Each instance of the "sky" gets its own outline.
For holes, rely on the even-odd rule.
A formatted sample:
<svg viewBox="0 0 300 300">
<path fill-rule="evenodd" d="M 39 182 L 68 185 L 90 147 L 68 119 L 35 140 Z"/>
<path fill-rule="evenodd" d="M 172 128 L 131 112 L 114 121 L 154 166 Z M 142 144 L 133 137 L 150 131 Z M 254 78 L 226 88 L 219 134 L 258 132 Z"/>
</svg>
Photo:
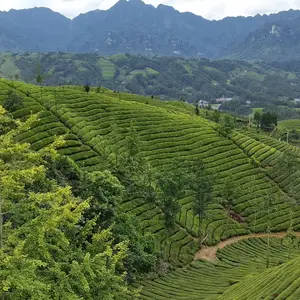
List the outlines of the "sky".
<svg viewBox="0 0 300 300">
<path fill-rule="evenodd" d="M 170 5 L 182 12 L 189 11 L 202 16 L 208 19 L 221 19 L 227 16 L 251 16 L 257 14 L 272 13 L 292 9 L 300 9 L 300 0 L 146 0 L 143 2 L 156 6 L 161 3 L 161 4 Z M 59 12 L 68 17 L 73 18 L 82 13 L 97 9 L 108 9 L 118 1 L 116 0 L 5 0 L 7 1 L 0 0 L 0 10 L 4 10 L 6 11 L 12 8 L 16 9 L 36 7 L 48 7 L 55 11 Z"/>
</svg>

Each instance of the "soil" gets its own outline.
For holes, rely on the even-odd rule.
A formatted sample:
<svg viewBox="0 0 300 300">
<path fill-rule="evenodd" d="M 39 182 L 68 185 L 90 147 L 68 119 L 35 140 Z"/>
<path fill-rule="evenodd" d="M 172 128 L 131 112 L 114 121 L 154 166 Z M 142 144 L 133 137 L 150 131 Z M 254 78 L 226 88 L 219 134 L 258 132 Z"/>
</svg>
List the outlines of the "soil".
<svg viewBox="0 0 300 300">
<path fill-rule="evenodd" d="M 217 257 L 217 253 L 218 249 L 222 249 L 230 245 L 238 242 L 242 240 L 253 238 L 268 238 L 266 237 L 275 238 L 283 238 L 288 234 L 285 232 L 281 232 L 277 233 L 269 233 L 271 234 L 264 233 L 252 234 L 234 237 L 221 242 L 218 244 L 214 246 L 209 247 L 207 246 L 203 246 L 195 255 L 194 260 L 202 260 L 209 261 L 213 262 L 218 260 Z M 300 238 L 300 233 L 294 233 L 294 235 Z"/>
</svg>

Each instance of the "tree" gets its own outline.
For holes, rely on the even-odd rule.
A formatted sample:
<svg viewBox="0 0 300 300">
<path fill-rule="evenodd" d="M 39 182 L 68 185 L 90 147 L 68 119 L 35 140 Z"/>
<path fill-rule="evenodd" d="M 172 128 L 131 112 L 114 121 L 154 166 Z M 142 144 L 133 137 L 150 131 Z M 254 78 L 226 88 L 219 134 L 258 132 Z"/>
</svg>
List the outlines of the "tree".
<svg viewBox="0 0 300 300">
<path fill-rule="evenodd" d="M 42 99 L 43 94 L 43 90 L 42 86 L 45 79 L 45 75 L 42 70 L 41 64 L 39 63 L 36 68 L 36 75 L 35 79 L 38 85 L 40 85 L 41 93 L 40 91 L 41 101 Z"/>
<path fill-rule="evenodd" d="M 217 123 L 219 123 L 220 119 L 220 111 L 218 110 L 214 110 L 212 117 L 213 121 Z"/>
<path fill-rule="evenodd" d="M 287 239 L 289 244 L 288 253 L 288 259 L 292 258 L 291 257 L 291 250 L 294 245 L 294 243 L 297 237 L 296 237 L 293 226 L 294 224 L 293 225 L 294 220 L 293 215 L 293 209 L 295 209 L 296 208 L 291 205 L 289 213 L 290 213 L 290 224 L 287 230 L 286 239 Z"/>
<path fill-rule="evenodd" d="M 115 237 L 115 241 L 119 243 L 125 240 L 128 240 L 128 246 L 127 255 L 124 260 L 124 264 L 126 268 L 127 273 L 127 277 L 129 281 L 134 281 L 137 276 L 144 276 L 144 274 L 155 270 L 158 258 L 158 254 L 155 248 L 155 240 L 153 235 L 149 233 L 144 233 L 141 224 L 137 218 L 129 214 L 121 213 L 117 217 L 112 228 L 112 231 Z"/>
<path fill-rule="evenodd" d="M 6 98 L 3 103 L 3 106 L 7 111 L 12 112 L 13 112 L 23 107 L 23 97 L 22 97 L 13 91 L 9 90 Z"/>
<path fill-rule="evenodd" d="M 261 123 L 261 113 L 259 111 L 255 111 L 254 118 L 255 123 L 257 128 L 259 128 Z"/>
<path fill-rule="evenodd" d="M 269 131 L 273 129 L 275 125 L 276 127 L 277 125 L 278 116 L 277 114 L 273 112 L 270 112 L 266 111 L 268 112 L 263 112 L 261 116 L 261 128 L 265 130 L 265 131 Z"/>
<path fill-rule="evenodd" d="M 84 87 L 84 91 L 87 93 L 89 93 L 91 88 L 89 84 L 85 84 Z"/>
<path fill-rule="evenodd" d="M 172 230 L 175 226 L 177 214 L 180 212 L 181 207 L 179 201 L 183 196 L 185 192 L 185 189 L 187 185 L 187 178 L 180 165 L 177 162 L 175 165 L 175 169 L 171 171 L 165 172 L 157 176 L 158 198 L 158 203 L 164 215 L 165 223 L 167 230 Z"/>
<path fill-rule="evenodd" d="M 36 118 L 32 116 L 29 120 L 0 137 L 0 299 L 119 299 L 128 297 L 135 298 L 136 294 L 128 290 L 125 279 L 124 262 L 127 251 L 127 245 L 125 241 L 115 243 L 110 230 L 95 229 L 96 218 L 84 220 L 83 215 L 90 205 L 89 201 L 74 197 L 70 186 L 61 186 L 49 176 L 44 158 L 49 156 L 55 159 L 58 155 L 55 149 L 62 144 L 62 140 L 58 140 L 52 145 L 38 152 L 33 152 L 28 144 L 15 143 L 15 137 L 22 132 L 27 131 L 32 123 Z M 0 106 L 0 114 L 4 115 L 4 111 Z"/>
<path fill-rule="evenodd" d="M 273 195 L 265 194 L 264 199 L 264 207 L 263 211 L 266 213 L 267 217 L 267 222 L 266 233 L 268 234 L 267 238 L 267 242 L 266 261 L 266 268 L 269 268 L 270 260 L 270 242 L 271 224 L 271 217 L 272 207 L 274 203 L 274 200 L 272 196 Z"/>
<path fill-rule="evenodd" d="M 237 186 L 236 186 L 232 175 L 228 176 L 230 177 L 227 177 L 223 185 L 222 191 L 221 198 L 222 203 L 226 210 L 228 211 L 232 210 L 234 205 L 234 201 L 239 197 L 240 192 Z"/>
<path fill-rule="evenodd" d="M 228 227 L 228 224 L 232 210 L 233 210 L 234 202 L 239 196 L 240 195 L 240 191 L 237 186 L 236 186 L 232 175 L 228 176 L 230 177 L 227 177 L 223 185 L 222 192 L 220 196 L 220 202 L 224 207 L 226 211 L 227 217 L 227 223 L 226 227 Z"/>
<path fill-rule="evenodd" d="M 195 112 L 198 117 L 200 114 L 200 110 L 198 104 L 198 102 L 195 106 Z"/>
<path fill-rule="evenodd" d="M 223 118 L 219 126 L 219 131 L 223 136 L 228 137 L 231 133 L 235 127 L 234 120 L 231 116 L 226 114 Z"/>
<path fill-rule="evenodd" d="M 212 178 L 208 173 L 206 169 L 202 160 L 198 159 L 195 164 L 191 169 L 191 174 L 190 179 L 189 186 L 193 194 L 194 199 L 193 202 L 193 208 L 195 216 L 198 216 L 198 233 L 201 243 L 203 237 L 201 229 L 203 221 L 206 216 L 206 211 L 209 204 L 212 200 L 212 191 L 213 187 Z"/>
</svg>

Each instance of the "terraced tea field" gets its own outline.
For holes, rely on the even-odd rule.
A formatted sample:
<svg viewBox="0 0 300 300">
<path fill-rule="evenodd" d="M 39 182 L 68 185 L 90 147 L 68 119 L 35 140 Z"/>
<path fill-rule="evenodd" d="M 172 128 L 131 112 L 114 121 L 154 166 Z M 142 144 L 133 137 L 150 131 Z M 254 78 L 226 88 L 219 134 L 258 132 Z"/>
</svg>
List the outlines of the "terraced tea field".
<svg viewBox="0 0 300 300">
<path fill-rule="evenodd" d="M 141 299 L 231 299 L 288 299 L 281 296 L 286 294 L 287 282 L 292 283 L 299 275 L 297 268 L 299 265 L 299 258 L 300 252 L 298 239 L 291 243 L 284 239 L 270 239 L 270 247 L 267 246 L 268 242 L 267 238 L 251 238 L 228 246 L 218 251 L 217 256 L 218 262 L 200 261 L 195 261 L 190 264 L 156 280 L 142 282 L 141 285 L 143 287 Z M 284 279 L 279 277 L 277 284 L 268 279 L 279 275 L 284 276 L 279 270 L 288 268 L 293 260 L 298 263 L 294 267 L 295 275 L 289 278 L 286 273 L 285 283 L 279 281 Z M 258 279 L 262 289 L 257 289 L 255 279 Z M 269 269 L 266 268 L 267 255 L 269 255 Z M 261 274 L 267 274 L 265 280 Z M 272 296 L 276 293 L 278 298 Z M 291 299 L 300 299 L 298 298 L 288 298 Z"/>
<path fill-rule="evenodd" d="M 224 181 L 229 175 L 240 190 L 238 198 L 234 200 L 233 211 L 242 221 L 237 221 L 230 217 L 222 205 L 216 200 L 209 206 L 206 219 L 202 224 L 202 231 L 207 234 L 205 242 L 208 247 L 231 237 L 269 230 L 273 232 L 287 231 L 291 224 L 296 232 L 300 227 L 300 210 L 298 204 L 299 175 L 297 168 L 283 167 L 282 161 L 288 160 L 287 150 L 297 158 L 300 150 L 288 144 L 245 132 L 235 132 L 228 138 L 218 135 L 217 124 L 195 115 L 193 107 L 179 102 L 169 103 L 134 95 L 121 94 L 108 91 L 84 93 L 79 87 L 39 87 L 0 79 L 0 103 L 6 99 L 9 90 L 13 90 L 24 98 L 24 107 L 13 113 L 15 118 L 25 118 L 34 113 L 39 113 L 39 121 L 34 124 L 32 129 L 18 136 L 19 141 L 30 143 L 35 150 L 39 150 L 53 142 L 56 136 L 63 135 L 67 143 L 58 151 L 68 156 L 80 167 L 88 171 L 101 170 L 105 156 L 104 141 L 108 148 L 120 153 L 124 150 L 125 140 L 133 123 L 141 139 L 143 153 L 156 171 L 174 170 L 177 160 L 192 163 L 199 158 L 203 159 L 206 169 L 214 176 L 213 199 L 217 199 L 224 188 Z M 244 241 L 218 252 L 219 263 L 215 264 L 204 262 L 192 262 L 195 254 L 198 250 L 198 218 L 194 216 L 191 194 L 187 192 L 186 196 L 180 200 L 181 210 L 178 216 L 175 229 L 171 232 L 166 232 L 162 212 L 158 207 L 143 200 L 134 198 L 122 203 L 119 209 L 137 216 L 141 222 L 144 231 L 155 234 L 157 249 L 161 251 L 165 259 L 177 270 L 166 277 L 144 283 L 143 299 L 216 299 L 231 285 L 238 282 L 247 274 L 255 274 L 264 269 L 266 240 L 262 239 Z M 290 258 L 298 256 L 298 249 L 276 240 L 272 240 L 271 261 L 273 266 L 286 260 L 286 252 L 291 252 Z M 267 214 L 265 208 L 266 202 L 270 202 Z"/>
</svg>

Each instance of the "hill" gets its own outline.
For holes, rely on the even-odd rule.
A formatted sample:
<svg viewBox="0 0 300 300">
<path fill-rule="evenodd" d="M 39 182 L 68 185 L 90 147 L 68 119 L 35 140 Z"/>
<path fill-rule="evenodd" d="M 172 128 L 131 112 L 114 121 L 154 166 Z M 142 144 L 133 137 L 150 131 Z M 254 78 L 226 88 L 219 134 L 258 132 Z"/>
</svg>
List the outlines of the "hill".
<svg viewBox="0 0 300 300">
<path fill-rule="evenodd" d="M 299 23 L 300 13 L 292 10 L 269 15 L 258 15 L 251 17 L 226 18 L 219 21 L 210 21 L 191 13 L 180 13 L 170 6 L 160 5 L 156 8 L 139 0 L 120 0 L 107 11 L 98 10 L 80 15 L 72 20 L 45 8 L 37 8 L 25 10 L 12 10 L 8 12 L 0 12 L 1 44 L 0 50 L 14 52 L 41 52 L 60 51 L 76 53 L 98 53 L 102 55 L 112 55 L 122 53 L 149 55 L 217 58 L 234 55 L 248 59 L 252 58 L 272 60 L 279 58 L 283 60 L 297 58 L 297 24 Z M 282 21 L 287 31 L 292 28 L 293 36 L 284 34 L 284 39 L 277 37 L 275 44 L 276 51 L 271 53 L 270 49 L 275 45 L 269 41 L 274 39 L 274 34 L 267 28 L 283 28 L 277 23 Z M 261 52 L 260 48 L 261 42 L 266 49 Z M 252 39 L 259 32 L 260 38 Z M 252 51 L 249 53 L 249 44 Z"/>
<path fill-rule="evenodd" d="M 247 115 L 251 113 L 252 108 L 268 108 L 272 106 L 279 114 L 279 119 L 299 118 L 299 112 L 290 109 L 297 106 L 293 100 L 300 96 L 300 74 L 298 68 L 290 69 L 289 64 L 267 63 L 250 63 L 242 61 L 225 60 L 189 59 L 170 57 L 148 57 L 137 55 L 117 55 L 109 57 L 104 57 L 94 54 L 69 54 L 57 53 L 41 54 L 35 53 L 19 55 L 7 53 L 0 55 L 0 71 L 2 77 L 22 79 L 27 82 L 36 83 L 37 67 L 40 66 L 40 70 L 44 76 L 43 84 L 50 85 L 89 84 L 95 86 L 107 87 L 113 90 L 158 97 L 165 99 L 181 99 L 194 103 L 199 100 L 205 100 L 215 104 L 217 98 L 233 98 L 233 101 L 222 106 L 222 109 L 234 112 L 238 115 Z M 291 65 L 297 65 L 296 61 Z"/>
<path fill-rule="evenodd" d="M 299 160 L 300 150 L 287 143 L 248 131 L 235 130 L 225 136 L 220 129 L 227 120 L 224 115 L 219 125 L 205 118 L 211 112 L 202 110 L 196 115 L 192 106 L 178 102 L 165 102 L 130 94 L 115 93 L 106 89 L 93 89 L 88 93 L 80 87 L 42 87 L 0 79 L 0 102 L 11 108 L 12 115 L 16 118 L 25 119 L 33 113 L 39 113 L 39 119 L 27 130 L 17 136 L 18 141 L 29 143 L 34 151 L 40 151 L 53 143 L 56 136 L 63 136 L 66 141 L 65 145 L 59 145 L 59 153 L 68 156 L 80 169 L 88 172 L 105 170 L 111 161 L 118 161 L 122 154 L 127 151 L 128 138 L 133 146 L 131 159 L 135 159 L 139 147 L 138 159 L 145 157 L 150 165 L 151 171 L 147 178 L 152 178 L 152 173 L 161 174 L 160 181 L 167 184 L 167 179 L 177 174 L 183 179 L 183 174 L 190 174 L 189 181 L 193 181 L 190 166 L 198 166 L 197 161 L 201 159 L 205 169 L 212 178 L 212 200 L 205 210 L 205 214 L 200 219 L 193 208 L 196 195 L 192 189 L 186 186 L 183 194 L 174 196 L 179 209 L 175 216 L 175 226 L 166 230 L 166 209 L 153 195 L 129 193 L 129 197 L 123 197 L 117 207 L 118 212 L 129 213 L 139 222 L 144 236 L 151 235 L 161 260 L 164 262 L 156 272 L 172 271 L 164 277 L 151 281 L 139 281 L 134 284 L 145 286 L 141 297 L 147 299 L 159 299 L 193 297 L 197 299 L 215 299 L 226 291 L 229 286 L 241 283 L 248 279 L 247 275 L 256 275 L 263 270 L 275 266 L 299 255 L 296 241 L 281 241 L 275 238 L 241 241 L 238 245 L 234 244 L 217 253 L 221 263 L 192 262 L 203 238 L 206 246 L 214 245 L 231 237 L 264 232 L 268 234 L 277 232 L 298 231 L 300 227 L 299 188 Z M 133 178 L 127 178 L 124 170 L 119 173 L 111 169 L 121 182 L 127 183 L 129 190 Z"/>
</svg>

